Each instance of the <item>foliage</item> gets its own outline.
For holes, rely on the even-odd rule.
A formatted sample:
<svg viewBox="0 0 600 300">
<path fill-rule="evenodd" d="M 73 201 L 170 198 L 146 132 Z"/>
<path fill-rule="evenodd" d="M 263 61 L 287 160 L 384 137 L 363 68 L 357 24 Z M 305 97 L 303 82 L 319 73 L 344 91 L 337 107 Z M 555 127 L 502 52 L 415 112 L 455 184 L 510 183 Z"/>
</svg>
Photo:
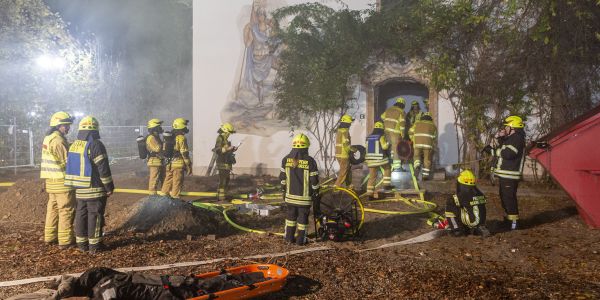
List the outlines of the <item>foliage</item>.
<svg viewBox="0 0 600 300">
<path fill-rule="evenodd" d="M 355 87 L 349 83 L 349 78 L 362 72 L 364 63 L 370 51 L 364 44 L 363 24 L 360 12 L 343 9 L 337 11 L 319 3 L 311 3 L 285 7 L 274 12 L 273 17 L 277 23 L 277 35 L 285 45 L 278 71 L 278 78 L 275 84 L 278 114 L 282 119 L 286 119 L 293 127 L 305 127 L 315 136 L 319 144 L 319 156 L 324 163 L 326 171 L 329 172 L 332 160 L 330 156 L 334 137 L 334 129 L 340 116 L 347 108 Z"/>
</svg>

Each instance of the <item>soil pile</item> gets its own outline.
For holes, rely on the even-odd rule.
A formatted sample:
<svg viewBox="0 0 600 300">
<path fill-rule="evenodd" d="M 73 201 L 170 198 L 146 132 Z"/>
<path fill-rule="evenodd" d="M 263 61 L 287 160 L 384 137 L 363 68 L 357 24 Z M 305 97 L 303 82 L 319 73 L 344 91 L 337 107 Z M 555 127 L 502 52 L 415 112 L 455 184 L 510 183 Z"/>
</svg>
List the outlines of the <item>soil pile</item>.
<svg viewBox="0 0 600 300">
<path fill-rule="evenodd" d="M 0 195 L 0 205 L 3 209 L 0 213 L 0 220 L 5 221 L 36 222 L 44 222 L 45 219 L 48 196 L 44 191 L 44 182 L 40 180 L 26 180 L 22 179 L 15 182 L 15 184 L 2 193 Z"/>
<path fill-rule="evenodd" d="M 132 231 L 138 233 L 144 233 L 146 237 L 153 236 L 185 237 L 188 235 L 199 235 L 216 234 L 224 229 L 225 225 L 221 216 L 213 212 L 195 207 L 191 203 L 162 196 L 150 196 L 141 200 L 128 219 L 117 231 Z"/>
</svg>

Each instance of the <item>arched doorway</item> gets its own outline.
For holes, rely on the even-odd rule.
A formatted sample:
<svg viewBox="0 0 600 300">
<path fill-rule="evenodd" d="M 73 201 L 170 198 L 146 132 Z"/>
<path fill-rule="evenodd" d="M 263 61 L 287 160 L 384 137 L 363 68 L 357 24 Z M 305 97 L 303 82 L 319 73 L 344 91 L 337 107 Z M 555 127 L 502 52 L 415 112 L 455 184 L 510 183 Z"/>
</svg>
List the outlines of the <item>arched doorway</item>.
<svg viewBox="0 0 600 300">
<path fill-rule="evenodd" d="M 380 116 L 386 109 L 394 104 L 397 97 L 403 97 L 406 101 L 405 113 L 410 110 L 412 102 L 417 101 L 422 111 L 428 111 L 429 109 L 424 102 L 425 99 L 429 99 L 429 91 L 428 87 L 411 79 L 403 78 L 391 78 L 376 85 L 374 91 L 374 115 L 375 113 L 374 119 L 378 120 Z"/>
</svg>

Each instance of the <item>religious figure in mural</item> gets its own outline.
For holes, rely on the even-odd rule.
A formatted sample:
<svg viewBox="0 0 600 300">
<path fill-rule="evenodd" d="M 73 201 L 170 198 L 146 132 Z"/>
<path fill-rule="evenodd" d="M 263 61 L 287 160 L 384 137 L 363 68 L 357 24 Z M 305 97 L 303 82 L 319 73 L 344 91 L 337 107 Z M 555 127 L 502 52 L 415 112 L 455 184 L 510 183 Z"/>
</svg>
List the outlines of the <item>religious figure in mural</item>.
<svg viewBox="0 0 600 300">
<path fill-rule="evenodd" d="M 239 133 L 268 136 L 280 130 L 290 129 L 287 123 L 278 119 L 276 115 L 273 91 L 273 84 L 275 80 L 278 58 L 283 46 L 273 35 L 273 20 L 268 18 L 265 2 L 256 0 L 253 2 L 250 20 L 243 29 L 244 51 L 240 73 L 231 98 L 224 108 L 221 114 L 223 121 L 232 123 Z"/>
</svg>

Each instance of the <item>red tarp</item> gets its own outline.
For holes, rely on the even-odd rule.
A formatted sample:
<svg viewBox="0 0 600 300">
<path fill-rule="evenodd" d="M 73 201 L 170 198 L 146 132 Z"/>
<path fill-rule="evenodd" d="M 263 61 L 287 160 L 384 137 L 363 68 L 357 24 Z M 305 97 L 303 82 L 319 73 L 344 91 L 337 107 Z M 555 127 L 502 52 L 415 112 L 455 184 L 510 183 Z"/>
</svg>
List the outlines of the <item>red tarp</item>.
<svg viewBox="0 0 600 300">
<path fill-rule="evenodd" d="M 595 228 L 600 228 L 600 105 L 586 114 L 567 124 L 538 141 L 538 147 L 533 147 L 529 153 L 529 157 L 538 161 L 564 189 L 576 203 L 580 215 L 589 226 Z M 547 143 L 547 147 L 540 149 L 541 143 Z"/>
</svg>

